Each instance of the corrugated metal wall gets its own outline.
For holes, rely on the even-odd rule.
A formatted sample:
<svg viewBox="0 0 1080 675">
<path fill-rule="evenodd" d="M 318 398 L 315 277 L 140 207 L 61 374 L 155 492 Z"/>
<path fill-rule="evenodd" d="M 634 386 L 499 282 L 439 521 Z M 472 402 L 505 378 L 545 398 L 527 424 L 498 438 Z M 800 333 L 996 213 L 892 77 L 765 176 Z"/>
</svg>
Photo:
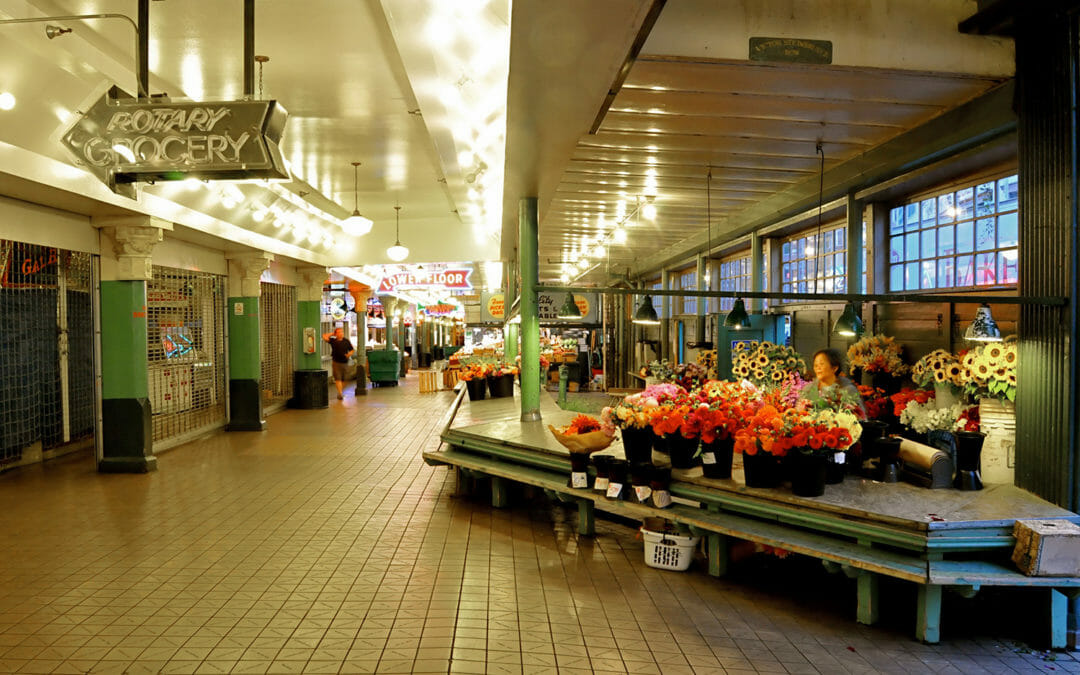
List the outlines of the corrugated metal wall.
<svg viewBox="0 0 1080 675">
<path fill-rule="evenodd" d="M 1040 14 L 1018 25 L 1016 44 L 1019 177 L 1020 294 L 1024 296 L 1070 296 L 1070 305 L 1060 308 L 1023 306 L 1020 317 L 1020 357 L 1018 369 L 1016 484 L 1062 506 L 1076 508 L 1075 481 L 1076 447 L 1076 348 L 1072 338 L 1076 325 L 1075 264 L 1076 210 L 1073 167 L 1076 140 L 1073 135 L 1077 55 L 1076 20 Z"/>
</svg>

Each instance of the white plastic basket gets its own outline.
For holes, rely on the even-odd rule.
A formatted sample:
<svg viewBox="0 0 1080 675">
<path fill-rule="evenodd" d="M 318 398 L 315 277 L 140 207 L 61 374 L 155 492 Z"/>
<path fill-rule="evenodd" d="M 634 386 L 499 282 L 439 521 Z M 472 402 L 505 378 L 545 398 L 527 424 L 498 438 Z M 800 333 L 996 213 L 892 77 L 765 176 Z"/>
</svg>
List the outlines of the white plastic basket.
<svg viewBox="0 0 1080 675">
<path fill-rule="evenodd" d="M 700 541 L 700 537 L 690 536 L 685 536 L 656 532 L 642 528 L 641 532 L 644 540 L 644 560 L 647 565 L 654 568 L 681 571 L 687 570 L 692 562 L 694 550 Z"/>
</svg>

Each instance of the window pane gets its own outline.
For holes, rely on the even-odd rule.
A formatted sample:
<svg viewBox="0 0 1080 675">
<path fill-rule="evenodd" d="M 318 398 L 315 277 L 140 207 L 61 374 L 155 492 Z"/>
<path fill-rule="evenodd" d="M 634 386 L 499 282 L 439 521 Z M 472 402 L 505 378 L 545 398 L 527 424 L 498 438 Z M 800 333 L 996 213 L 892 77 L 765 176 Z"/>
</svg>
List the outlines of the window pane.
<svg viewBox="0 0 1080 675">
<path fill-rule="evenodd" d="M 908 204 L 905 208 L 905 231 L 910 231 L 919 228 L 919 203 L 914 203 L 912 204 Z"/>
<path fill-rule="evenodd" d="M 797 285 L 798 292 L 801 293 L 806 293 L 807 291 L 807 285 L 805 281 L 800 281 Z"/>
<path fill-rule="evenodd" d="M 846 234 L 844 228 L 840 228 L 835 231 L 835 242 L 834 251 L 846 250 L 845 239 Z"/>
<path fill-rule="evenodd" d="M 897 263 L 903 261 L 904 237 L 902 236 L 893 236 L 890 240 L 890 263 Z"/>
<path fill-rule="evenodd" d="M 791 247 L 790 243 L 786 242 L 782 246 L 782 260 L 786 261 L 790 260 L 791 252 Z"/>
<path fill-rule="evenodd" d="M 897 207 L 890 210 L 890 234 L 898 234 L 903 232 L 904 226 L 904 211 L 903 207 Z"/>
<path fill-rule="evenodd" d="M 937 260 L 938 266 L 938 286 L 941 288 L 947 288 L 954 285 L 953 276 L 953 261 L 951 257 Z"/>
<path fill-rule="evenodd" d="M 805 280 L 807 277 L 807 271 L 806 260 L 800 260 L 798 263 L 798 270 L 796 278 L 800 280 Z"/>
<path fill-rule="evenodd" d="M 824 293 L 830 293 L 834 292 L 834 284 L 835 278 L 831 277 L 824 280 Z"/>
<path fill-rule="evenodd" d="M 842 276 L 835 278 L 834 283 L 834 291 L 837 293 L 841 293 L 846 292 L 846 278 Z"/>
<path fill-rule="evenodd" d="M 956 249 L 958 253 L 971 253 L 974 249 L 974 226 L 973 222 L 969 221 L 956 225 Z"/>
<path fill-rule="evenodd" d="M 992 180 L 991 182 L 978 185 L 976 189 L 975 198 L 975 216 L 981 216 L 988 215 L 995 212 L 995 184 Z"/>
<path fill-rule="evenodd" d="M 976 285 L 992 285 L 997 283 L 997 274 L 996 253 L 985 253 L 976 255 Z"/>
<path fill-rule="evenodd" d="M 951 255 L 954 253 L 954 227 L 949 225 L 938 228 L 938 256 Z"/>
<path fill-rule="evenodd" d="M 936 233 L 936 229 L 930 229 L 922 231 L 921 235 L 921 258 L 931 258 L 935 256 L 937 248 Z"/>
<path fill-rule="evenodd" d="M 846 272 L 846 254 L 837 254 L 834 259 L 834 269 L 836 275 L 844 275 Z"/>
<path fill-rule="evenodd" d="M 1018 177 L 1014 175 L 997 180 L 998 196 L 998 211 L 1004 211 L 1017 208 L 1018 188 Z"/>
<path fill-rule="evenodd" d="M 1018 245 L 1018 214 L 1015 212 L 999 216 L 997 221 L 998 237 L 998 246 L 1003 247 L 1009 247 Z"/>
<path fill-rule="evenodd" d="M 919 290 L 920 274 L 920 264 L 916 262 L 912 262 L 905 265 L 905 290 Z"/>
<path fill-rule="evenodd" d="M 996 234 L 995 217 L 981 219 L 976 222 L 976 246 L 977 250 L 984 251 L 994 248 L 996 240 Z"/>
<path fill-rule="evenodd" d="M 921 288 L 926 289 L 933 289 L 937 287 L 936 276 L 936 265 L 934 261 L 924 261 L 922 264 Z"/>
<path fill-rule="evenodd" d="M 796 241 L 797 245 L 794 254 L 795 258 L 804 258 L 806 255 L 806 247 L 808 246 L 808 242 L 806 238 L 801 238 Z"/>
<path fill-rule="evenodd" d="M 831 253 L 833 250 L 833 244 L 834 238 L 827 234 L 823 237 L 824 241 L 823 253 Z"/>
<path fill-rule="evenodd" d="M 903 291 L 903 264 L 894 264 L 890 266 L 890 276 L 889 291 Z"/>
<path fill-rule="evenodd" d="M 920 207 L 922 226 L 925 227 L 936 222 L 936 198 L 930 198 L 922 201 Z"/>
<path fill-rule="evenodd" d="M 938 223 L 941 224 L 954 222 L 955 217 L 954 203 L 952 192 L 938 197 Z"/>
<path fill-rule="evenodd" d="M 910 261 L 917 260 L 919 256 L 919 233 L 917 232 L 906 234 L 905 249 L 905 260 Z"/>
<path fill-rule="evenodd" d="M 1016 249 L 1002 251 L 998 253 L 999 260 L 999 283 L 1018 283 L 1018 253 Z"/>
<path fill-rule="evenodd" d="M 792 290 L 792 285 L 787 283 L 786 283 L 782 285 L 782 292 L 787 293 L 791 292 Z"/>
<path fill-rule="evenodd" d="M 958 256 L 956 259 L 956 286 L 970 286 L 974 285 L 973 257 L 969 255 L 965 256 Z"/>
<path fill-rule="evenodd" d="M 806 260 L 806 278 L 811 279 L 816 277 L 817 265 L 817 260 L 813 258 Z"/>
<path fill-rule="evenodd" d="M 957 220 L 969 219 L 973 217 L 973 206 L 974 188 L 966 188 L 956 192 L 956 199 L 955 206 L 957 210 Z"/>
</svg>

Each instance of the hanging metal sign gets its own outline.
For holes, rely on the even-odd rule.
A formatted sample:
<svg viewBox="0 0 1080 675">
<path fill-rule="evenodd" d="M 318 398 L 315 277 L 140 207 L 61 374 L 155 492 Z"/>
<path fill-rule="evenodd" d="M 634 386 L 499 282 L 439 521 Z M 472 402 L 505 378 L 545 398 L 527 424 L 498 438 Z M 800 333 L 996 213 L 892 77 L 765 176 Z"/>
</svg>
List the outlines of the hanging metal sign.
<svg viewBox="0 0 1080 675">
<path fill-rule="evenodd" d="M 473 270 L 469 268 L 458 268 L 433 271 L 416 269 L 387 274 L 383 276 L 376 291 L 381 294 L 390 293 L 396 290 L 472 290 L 470 276 Z"/>
<path fill-rule="evenodd" d="M 113 87 L 100 98 L 62 136 L 61 143 L 73 156 L 77 164 L 91 172 L 116 193 L 136 198 L 134 183 L 192 178 L 207 180 L 233 180 L 258 178 L 289 179 L 289 174 L 279 148 L 288 114 L 276 101 L 179 102 L 161 98 L 135 100 Z"/>
</svg>

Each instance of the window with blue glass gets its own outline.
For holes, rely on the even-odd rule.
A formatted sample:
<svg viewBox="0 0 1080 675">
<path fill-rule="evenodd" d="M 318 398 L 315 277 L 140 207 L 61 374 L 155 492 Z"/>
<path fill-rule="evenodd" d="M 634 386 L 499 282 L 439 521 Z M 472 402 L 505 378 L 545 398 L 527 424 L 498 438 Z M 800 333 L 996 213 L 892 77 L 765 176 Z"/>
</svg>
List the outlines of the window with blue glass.
<svg viewBox="0 0 1080 675">
<path fill-rule="evenodd" d="M 1018 278 L 1018 183 L 1016 173 L 995 179 L 979 181 L 959 188 L 918 199 L 891 209 L 889 221 L 889 291 L 911 291 L 1009 285 L 1016 285 Z"/>
<path fill-rule="evenodd" d="M 728 259 L 720 263 L 719 283 L 721 291 L 733 292 L 750 290 L 751 274 L 751 260 L 750 255 Z M 729 312 L 733 307 L 735 299 L 730 297 L 720 298 L 720 311 Z"/>
<path fill-rule="evenodd" d="M 816 228 L 802 232 L 785 240 L 781 245 L 781 287 L 783 292 L 798 293 L 847 293 L 846 278 L 847 247 L 846 236 L 846 225 L 833 223 L 822 228 L 820 232 Z M 796 299 L 788 298 L 784 302 L 791 302 Z"/>
<path fill-rule="evenodd" d="M 696 283 L 697 276 L 695 268 L 688 271 L 683 271 L 678 273 L 678 288 L 682 290 L 697 290 Z M 692 314 L 696 314 L 697 308 L 697 297 L 684 297 L 682 300 L 682 313 L 687 315 Z"/>
</svg>

